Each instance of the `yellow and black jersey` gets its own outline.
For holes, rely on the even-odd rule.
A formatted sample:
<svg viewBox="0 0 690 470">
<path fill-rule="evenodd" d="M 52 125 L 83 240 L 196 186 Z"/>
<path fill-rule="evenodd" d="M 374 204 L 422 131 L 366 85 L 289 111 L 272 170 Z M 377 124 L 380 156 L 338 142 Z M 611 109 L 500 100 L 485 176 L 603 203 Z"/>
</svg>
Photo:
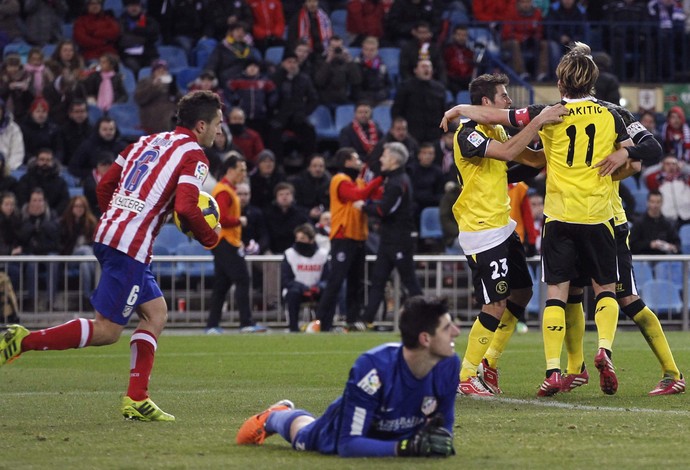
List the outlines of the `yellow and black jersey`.
<svg viewBox="0 0 690 470">
<path fill-rule="evenodd" d="M 507 190 L 507 162 L 486 157 L 486 150 L 491 140 L 506 142 L 509 138 L 503 126 L 481 125 L 473 121 L 464 121 L 456 132 L 454 142 L 454 159 L 463 183 L 463 189 L 453 207 L 453 212 L 459 228 L 459 240 L 465 254 L 472 254 L 484 251 L 503 242 L 514 230 L 515 222 L 510 219 L 510 201 Z"/>
<path fill-rule="evenodd" d="M 593 97 L 573 100 L 564 100 L 564 104 L 569 111 L 561 123 L 545 126 L 539 133 L 543 144 L 547 162 L 546 193 L 544 208 L 544 213 L 548 218 L 570 223 L 587 224 L 596 224 L 605 222 L 613 218 L 612 197 L 614 183 L 610 176 L 600 177 L 596 165 L 616 149 L 616 144 L 630 138 L 620 116 L 615 112 L 598 103 Z"/>
</svg>

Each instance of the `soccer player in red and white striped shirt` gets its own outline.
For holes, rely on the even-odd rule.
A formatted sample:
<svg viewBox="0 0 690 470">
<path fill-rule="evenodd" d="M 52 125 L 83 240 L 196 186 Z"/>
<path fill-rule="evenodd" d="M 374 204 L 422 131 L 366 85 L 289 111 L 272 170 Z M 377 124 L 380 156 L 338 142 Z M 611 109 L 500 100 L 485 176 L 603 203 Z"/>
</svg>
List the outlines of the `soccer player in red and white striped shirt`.
<svg viewBox="0 0 690 470">
<path fill-rule="evenodd" d="M 19 325 L 11 325 L 0 341 L 0 365 L 14 359 L 25 351 L 60 350 L 112 344 L 117 342 L 132 313 L 138 313 L 139 323 L 130 340 L 131 353 L 129 386 L 122 403 L 122 413 L 125 418 L 147 421 L 174 421 L 176 417 L 161 410 L 148 396 L 148 385 L 159 337 L 167 321 L 167 305 L 150 267 L 152 244 L 173 208 L 199 242 L 208 247 L 217 244 L 219 228 L 210 229 L 197 205 L 200 188 L 208 173 L 209 165 L 201 146 L 210 147 L 219 131 L 222 118 L 221 103 L 217 95 L 207 91 L 196 91 L 185 96 L 178 105 L 178 127 L 173 131 L 145 136 L 122 152 L 98 185 L 97 192 L 98 203 L 103 213 L 96 231 L 94 250 L 102 269 L 102 276 L 90 300 L 96 311 L 94 320 L 76 319 L 53 328 L 32 332 Z"/>
</svg>

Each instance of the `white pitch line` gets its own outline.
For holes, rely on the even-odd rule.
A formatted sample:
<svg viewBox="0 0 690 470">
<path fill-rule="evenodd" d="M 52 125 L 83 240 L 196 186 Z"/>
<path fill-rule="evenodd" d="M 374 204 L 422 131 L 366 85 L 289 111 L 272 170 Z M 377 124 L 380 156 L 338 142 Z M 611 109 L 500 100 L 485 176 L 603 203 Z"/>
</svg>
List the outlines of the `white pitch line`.
<svg viewBox="0 0 690 470">
<path fill-rule="evenodd" d="M 523 399 L 500 397 L 477 397 L 471 396 L 472 399 L 490 402 L 495 401 L 503 403 L 536 406 L 540 407 L 570 409 L 576 410 L 593 411 L 625 412 L 642 413 L 659 413 L 686 416 L 690 416 L 690 411 L 684 410 L 666 410 L 630 407 L 621 407 L 599 406 L 576 404 L 534 399 Z"/>
</svg>

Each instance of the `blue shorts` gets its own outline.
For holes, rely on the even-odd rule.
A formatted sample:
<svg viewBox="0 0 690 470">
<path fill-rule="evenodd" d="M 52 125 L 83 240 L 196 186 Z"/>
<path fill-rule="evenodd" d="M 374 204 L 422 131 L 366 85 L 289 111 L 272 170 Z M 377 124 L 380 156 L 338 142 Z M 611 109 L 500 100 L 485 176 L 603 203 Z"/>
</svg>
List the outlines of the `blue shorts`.
<svg viewBox="0 0 690 470">
<path fill-rule="evenodd" d="M 102 272 L 99 282 L 90 299 L 91 303 L 96 311 L 113 322 L 125 326 L 139 305 L 163 296 L 149 265 L 140 262 L 122 252 L 102 244 L 94 243 L 94 253 L 101 266 Z"/>
</svg>

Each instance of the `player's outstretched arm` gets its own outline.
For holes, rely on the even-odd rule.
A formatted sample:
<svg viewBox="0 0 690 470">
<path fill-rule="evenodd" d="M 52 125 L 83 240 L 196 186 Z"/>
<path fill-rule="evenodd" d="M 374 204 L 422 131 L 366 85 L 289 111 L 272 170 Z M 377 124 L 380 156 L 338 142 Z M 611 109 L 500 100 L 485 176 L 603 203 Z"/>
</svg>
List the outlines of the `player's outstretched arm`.
<svg viewBox="0 0 690 470">
<path fill-rule="evenodd" d="M 487 106 L 461 104 L 453 107 L 445 112 L 443 117 L 439 126 L 444 130 L 444 132 L 448 130 L 448 123 L 461 117 L 461 116 L 483 124 L 496 124 L 509 125 L 509 110 L 489 107 Z"/>
</svg>

